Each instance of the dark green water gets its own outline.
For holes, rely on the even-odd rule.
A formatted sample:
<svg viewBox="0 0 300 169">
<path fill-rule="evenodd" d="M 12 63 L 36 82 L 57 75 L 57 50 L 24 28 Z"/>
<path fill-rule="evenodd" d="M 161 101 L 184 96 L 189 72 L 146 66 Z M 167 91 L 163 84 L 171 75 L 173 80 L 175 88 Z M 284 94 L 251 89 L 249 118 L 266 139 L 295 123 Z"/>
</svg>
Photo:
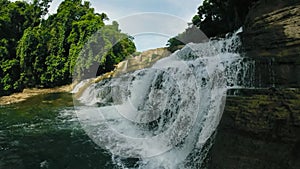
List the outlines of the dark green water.
<svg viewBox="0 0 300 169">
<path fill-rule="evenodd" d="M 42 168 L 57 169 L 91 169 L 116 168 L 111 159 L 111 155 L 93 143 L 81 128 L 79 123 L 76 118 L 74 111 L 72 95 L 67 93 L 58 93 L 54 94 L 50 94 L 37 96 L 20 103 L 0 107 L 0 169 L 38 169 Z"/>
</svg>

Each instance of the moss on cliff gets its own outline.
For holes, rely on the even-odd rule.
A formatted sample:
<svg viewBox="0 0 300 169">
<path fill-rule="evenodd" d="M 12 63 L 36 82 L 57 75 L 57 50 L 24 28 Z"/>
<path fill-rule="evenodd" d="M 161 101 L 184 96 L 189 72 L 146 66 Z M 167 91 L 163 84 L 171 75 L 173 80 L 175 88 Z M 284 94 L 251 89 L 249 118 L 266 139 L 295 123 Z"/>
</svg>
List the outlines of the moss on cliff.
<svg viewBox="0 0 300 169">
<path fill-rule="evenodd" d="M 211 151 L 209 168 L 214 169 L 265 169 L 295 169 L 300 167 L 300 152 L 296 151 L 300 146 L 300 89 L 284 89 L 280 90 L 270 89 L 238 89 L 238 91 L 229 91 L 229 93 L 239 93 L 236 95 L 232 95 L 227 98 L 225 110 L 219 126 L 214 145 Z"/>
</svg>

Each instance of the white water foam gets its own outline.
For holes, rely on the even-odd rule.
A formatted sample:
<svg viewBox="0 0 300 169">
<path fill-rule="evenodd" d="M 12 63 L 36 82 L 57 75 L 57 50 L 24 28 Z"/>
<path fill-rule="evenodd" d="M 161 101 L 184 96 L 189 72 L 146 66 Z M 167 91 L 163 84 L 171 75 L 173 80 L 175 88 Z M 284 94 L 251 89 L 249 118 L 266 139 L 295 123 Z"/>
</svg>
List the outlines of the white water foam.
<svg viewBox="0 0 300 169">
<path fill-rule="evenodd" d="M 82 87 L 88 83 L 91 79 L 86 79 L 79 82 L 79 83 L 75 85 L 75 86 L 71 92 L 72 93 L 74 94 L 75 93 L 79 92 Z"/>
<path fill-rule="evenodd" d="M 186 45 L 183 49 L 166 58 L 160 60 L 149 69 L 144 69 L 112 79 L 104 80 L 87 88 L 83 93 L 80 100 L 85 106 L 77 106 L 77 115 L 85 131 L 95 143 L 111 152 L 116 165 L 122 168 L 162 168 L 166 169 L 185 168 L 196 168 L 203 167 L 203 162 L 210 147 L 213 134 L 220 121 L 224 107 L 227 89 L 250 84 L 244 82 L 248 73 L 248 66 L 237 52 L 240 42 L 236 33 L 226 39 L 212 40 L 206 43 Z M 138 159 L 135 165 L 129 167 L 121 161 L 127 158 L 134 158 Z"/>
</svg>

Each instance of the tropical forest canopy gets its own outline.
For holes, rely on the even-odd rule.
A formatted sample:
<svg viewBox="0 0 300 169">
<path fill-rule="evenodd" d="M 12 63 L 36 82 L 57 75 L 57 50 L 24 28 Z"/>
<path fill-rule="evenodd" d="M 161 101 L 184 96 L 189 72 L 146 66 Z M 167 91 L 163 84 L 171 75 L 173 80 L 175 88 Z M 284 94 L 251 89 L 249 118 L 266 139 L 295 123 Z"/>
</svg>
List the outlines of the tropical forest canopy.
<svg viewBox="0 0 300 169">
<path fill-rule="evenodd" d="M 199 6 L 197 14 L 193 17 L 192 22 L 193 25 L 198 27 L 207 37 L 223 36 L 227 33 L 238 29 L 245 23 L 246 17 L 250 9 L 254 3 L 259 0 L 204 0 L 202 5 Z M 190 28 L 187 28 L 187 30 L 175 37 L 171 38 L 168 42 L 169 50 L 173 51 L 177 49 L 177 45 L 178 46 L 186 44 L 180 39 L 184 39 L 184 37 L 188 37 Z"/>
<path fill-rule="evenodd" d="M 197 16 L 196 14 L 192 20 L 193 24 L 199 27 L 208 37 L 212 37 L 227 34 L 225 33 L 231 32 L 237 29 L 243 25 L 246 19 L 247 13 L 248 15 L 249 10 L 254 3 L 259 0 L 204 0 L 203 4 L 198 8 Z"/>
<path fill-rule="evenodd" d="M 22 1 L 11 2 L 7 0 L 0 0 L 0 65 L 0 95 L 7 95 L 25 88 L 36 87 L 52 87 L 71 83 L 74 73 L 81 78 L 87 77 L 89 67 L 93 66 L 97 66 L 94 76 L 113 70 L 115 65 L 124 59 L 132 53 L 137 51 L 131 37 L 121 32 L 117 22 L 113 22 L 112 25 L 105 25 L 104 21 L 108 19 L 107 15 L 96 13 L 89 2 L 80 0 L 65 0 L 59 6 L 56 13 L 46 17 L 51 0 L 35 0 L 30 3 Z"/>
</svg>

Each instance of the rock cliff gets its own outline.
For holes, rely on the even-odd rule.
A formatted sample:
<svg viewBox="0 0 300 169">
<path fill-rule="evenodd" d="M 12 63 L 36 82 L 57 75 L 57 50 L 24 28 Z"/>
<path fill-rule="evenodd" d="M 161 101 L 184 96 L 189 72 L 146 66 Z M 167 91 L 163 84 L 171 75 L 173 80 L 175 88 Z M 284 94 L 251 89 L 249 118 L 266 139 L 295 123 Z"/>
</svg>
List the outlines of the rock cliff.
<svg viewBox="0 0 300 169">
<path fill-rule="evenodd" d="M 210 169 L 296 169 L 300 168 L 300 74 L 300 0 L 260 0 L 250 10 L 244 26 L 244 31 L 241 35 L 245 57 L 249 57 L 255 61 L 255 89 L 238 89 L 228 91 L 228 95 L 224 113 L 217 131 L 215 142 L 210 152 L 208 167 Z"/>
<path fill-rule="evenodd" d="M 223 116 L 219 125 L 214 144 L 210 153 L 209 166 L 210 169 L 296 169 L 300 168 L 300 107 L 300 89 L 283 89 L 279 90 L 271 89 L 243 89 L 241 90 L 229 91 L 228 95 L 233 93 L 237 94 L 228 96 Z"/>
<path fill-rule="evenodd" d="M 300 1 L 290 0 L 261 0 L 255 5 L 251 9 L 247 17 L 242 36 L 243 45 L 246 52 L 246 56 L 256 59 L 256 72 L 257 80 L 256 85 L 260 87 L 267 87 L 271 85 L 282 87 L 300 87 L 300 12 Z"/>
</svg>

